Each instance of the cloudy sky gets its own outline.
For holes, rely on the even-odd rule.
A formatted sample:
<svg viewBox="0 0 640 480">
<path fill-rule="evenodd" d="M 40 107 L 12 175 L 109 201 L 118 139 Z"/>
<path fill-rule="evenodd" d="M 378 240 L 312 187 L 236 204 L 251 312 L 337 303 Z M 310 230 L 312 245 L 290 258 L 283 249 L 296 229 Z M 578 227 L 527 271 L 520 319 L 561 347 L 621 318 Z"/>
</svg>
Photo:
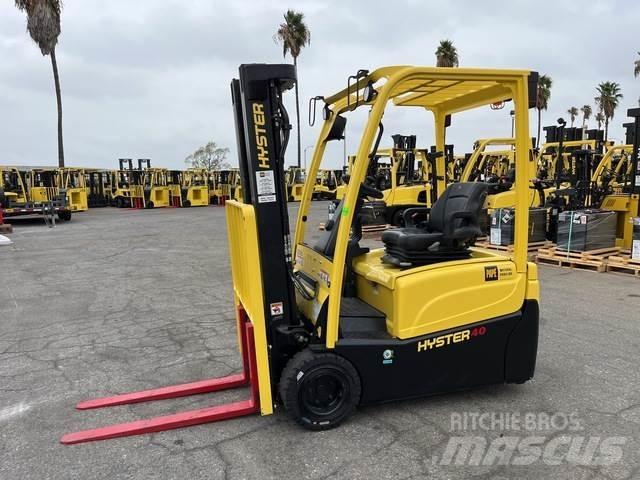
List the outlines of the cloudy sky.
<svg viewBox="0 0 640 480">
<path fill-rule="evenodd" d="M 282 62 L 282 50 L 271 39 L 287 7 L 303 11 L 312 33 L 312 45 L 303 51 L 299 68 L 304 148 L 315 143 L 317 130 L 306 125 L 307 103 L 309 96 L 330 93 L 345 86 L 347 77 L 358 69 L 393 64 L 435 64 L 434 48 L 440 39 L 451 38 L 459 50 L 461 65 L 524 68 L 550 74 L 554 81 L 550 106 L 543 123 L 552 123 L 570 107 L 593 103 L 596 83 L 607 80 L 620 82 L 625 97 L 611 127 L 611 137 L 621 139 L 626 109 L 637 104 L 640 93 L 640 79 L 633 78 L 633 63 L 640 48 L 636 34 L 640 13 L 640 3 L 629 1 L 590 1 L 570 2 L 473 0 L 457 1 L 298 0 L 289 2 L 248 0 L 66 0 L 57 52 L 63 92 L 65 148 L 68 165 L 115 167 L 117 157 L 151 157 L 155 166 L 182 168 L 185 156 L 211 139 L 231 149 L 230 163 L 237 163 L 229 84 L 241 62 Z M 0 2 L 0 164 L 55 165 L 57 156 L 55 95 L 49 58 L 42 56 L 25 31 L 25 19 L 10 0 Z M 475 138 L 510 134 L 509 108 L 495 112 L 488 109 L 455 119 L 447 139 L 455 144 L 457 153 L 469 151 Z M 430 118 L 413 114 L 394 115 L 386 133 L 417 134 L 419 147 L 432 144 Z M 356 119 L 347 130 L 347 150 L 354 151 L 358 133 Z M 342 164 L 341 149 L 331 153 L 330 164 Z M 295 161 L 295 140 L 287 154 L 290 163 Z"/>
</svg>

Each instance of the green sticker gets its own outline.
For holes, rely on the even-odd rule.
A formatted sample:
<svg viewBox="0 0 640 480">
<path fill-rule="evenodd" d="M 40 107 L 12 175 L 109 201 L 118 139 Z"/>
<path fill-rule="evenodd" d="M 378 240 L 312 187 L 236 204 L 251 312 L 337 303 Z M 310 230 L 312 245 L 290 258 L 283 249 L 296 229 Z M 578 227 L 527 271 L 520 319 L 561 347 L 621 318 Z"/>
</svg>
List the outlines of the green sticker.
<svg viewBox="0 0 640 480">
<path fill-rule="evenodd" d="M 349 214 L 349 208 L 345 206 L 346 207 L 343 207 L 341 215 L 344 217 L 348 216 Z"/>
</svg>

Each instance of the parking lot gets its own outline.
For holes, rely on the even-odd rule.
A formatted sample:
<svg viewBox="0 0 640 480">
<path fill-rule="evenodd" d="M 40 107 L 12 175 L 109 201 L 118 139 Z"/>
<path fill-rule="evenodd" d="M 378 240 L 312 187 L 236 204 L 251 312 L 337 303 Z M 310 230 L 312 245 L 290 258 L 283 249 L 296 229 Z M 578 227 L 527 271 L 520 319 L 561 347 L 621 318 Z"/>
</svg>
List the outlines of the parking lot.
<svg viewBox="0 0 640 480">
<path fill-rule="evenodd" d="M 0 479 L 36 478 L 40 479 L 165 478 L 169 479 L 420 478 L 519 478 L 640 479 L 640 282 L 632 276 L 539 266 L 542 290 L 540 339 L 535 380 L 523 385 L 508 385 L 365 408 L 336 430 L 314 433 L 299 428 L 281 412 L 269 417 L 254 416 L 155 434 L 70 446 L 57 443 L 63 433 L 237 400 L 247 395 L 241 390 L 100 410 L 77 412 L 73 406 L 83 399 L 230 374 L 240 369 L 223 207 L 204 208 L 140 210 L 94 209 L 50 230 L 39 222 L 14 223 L 13 245 L 0 248 L 1 287 L 0 292 Z M 523 438 L 533 434 L 544 436 L 547 443 L 563 436 L 588 440 L 621 437 L 622 458 L 608 465 L 584 465 L 563 456 L 569 444 L 560 447 L 558 464 L 547 458 L 521 466 L 446 464 L 447 444 L 453 436 L 482 437 L 489 442 L 502 437 Z M 571 427 L 558 422 L 527 431 L 497 421 L 491 428 L 462 428 L 453 420 L 481 413 L 506 415 L 534 413 L 536 419 L 572 417 Z M 322 220 L 327 203 L 315 202 L 312 225 Z"/>
</svg>

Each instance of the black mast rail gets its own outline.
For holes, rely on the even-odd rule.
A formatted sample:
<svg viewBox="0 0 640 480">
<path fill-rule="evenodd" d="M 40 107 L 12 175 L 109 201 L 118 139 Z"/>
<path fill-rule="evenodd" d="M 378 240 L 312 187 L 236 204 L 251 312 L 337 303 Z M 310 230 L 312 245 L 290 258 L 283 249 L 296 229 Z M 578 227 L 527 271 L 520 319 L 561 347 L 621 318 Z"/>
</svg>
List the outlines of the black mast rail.
<svg viewBox="0 0 640 480">
<path fill-rule="evenodd" d="M 272 352 L 278 352 L 278 358 L 270 358 L 272 373 L 277 379 L 288 357 L 288 347 L 295 343 L 293 332 L 300 326 L 293 285 L 290 232 L 284 167 L 285 155 L 291 128 L 288 115 L 282 100 L 283 92 L 292 88 L 297 80 L 294 65 L 243 64 L 239 69 L 239 79 L 234 79 L 231 84 L 238 145 L 239 163 L 244 203 L 252 205 L 255 210 L 260 251 L 260 265 L 262 273 L 267 337 Z"/>
</svg>

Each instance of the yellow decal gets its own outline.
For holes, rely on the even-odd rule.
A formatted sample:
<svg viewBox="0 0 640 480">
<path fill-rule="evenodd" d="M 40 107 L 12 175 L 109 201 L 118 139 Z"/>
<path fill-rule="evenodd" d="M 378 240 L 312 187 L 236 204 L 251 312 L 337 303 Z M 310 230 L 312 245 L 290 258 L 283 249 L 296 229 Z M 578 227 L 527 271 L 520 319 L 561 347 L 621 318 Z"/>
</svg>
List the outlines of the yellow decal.
<svg viewBox="0 0 640 480">
<path fill-rule="evenodd" d="M 268 142 L 266 134 L 266 129 L 264 128 L 265 122 L 264 105 L 261 103 L 253 103 L 253 119 L 255 126 L 255 138 L 258 158 L 259 166 L 264 169 L 269 169 L 269 161 Z"/>
<path fill-rule="evenodd" d="M 424 351 L 449 345 L 453 343 L 457 343 L 469 340 L 471 336 L 471 330 L 465 330 L 436 337 L 427 339 L 422 341 L 418 342 L 418 352 Z"/>
</svg>

